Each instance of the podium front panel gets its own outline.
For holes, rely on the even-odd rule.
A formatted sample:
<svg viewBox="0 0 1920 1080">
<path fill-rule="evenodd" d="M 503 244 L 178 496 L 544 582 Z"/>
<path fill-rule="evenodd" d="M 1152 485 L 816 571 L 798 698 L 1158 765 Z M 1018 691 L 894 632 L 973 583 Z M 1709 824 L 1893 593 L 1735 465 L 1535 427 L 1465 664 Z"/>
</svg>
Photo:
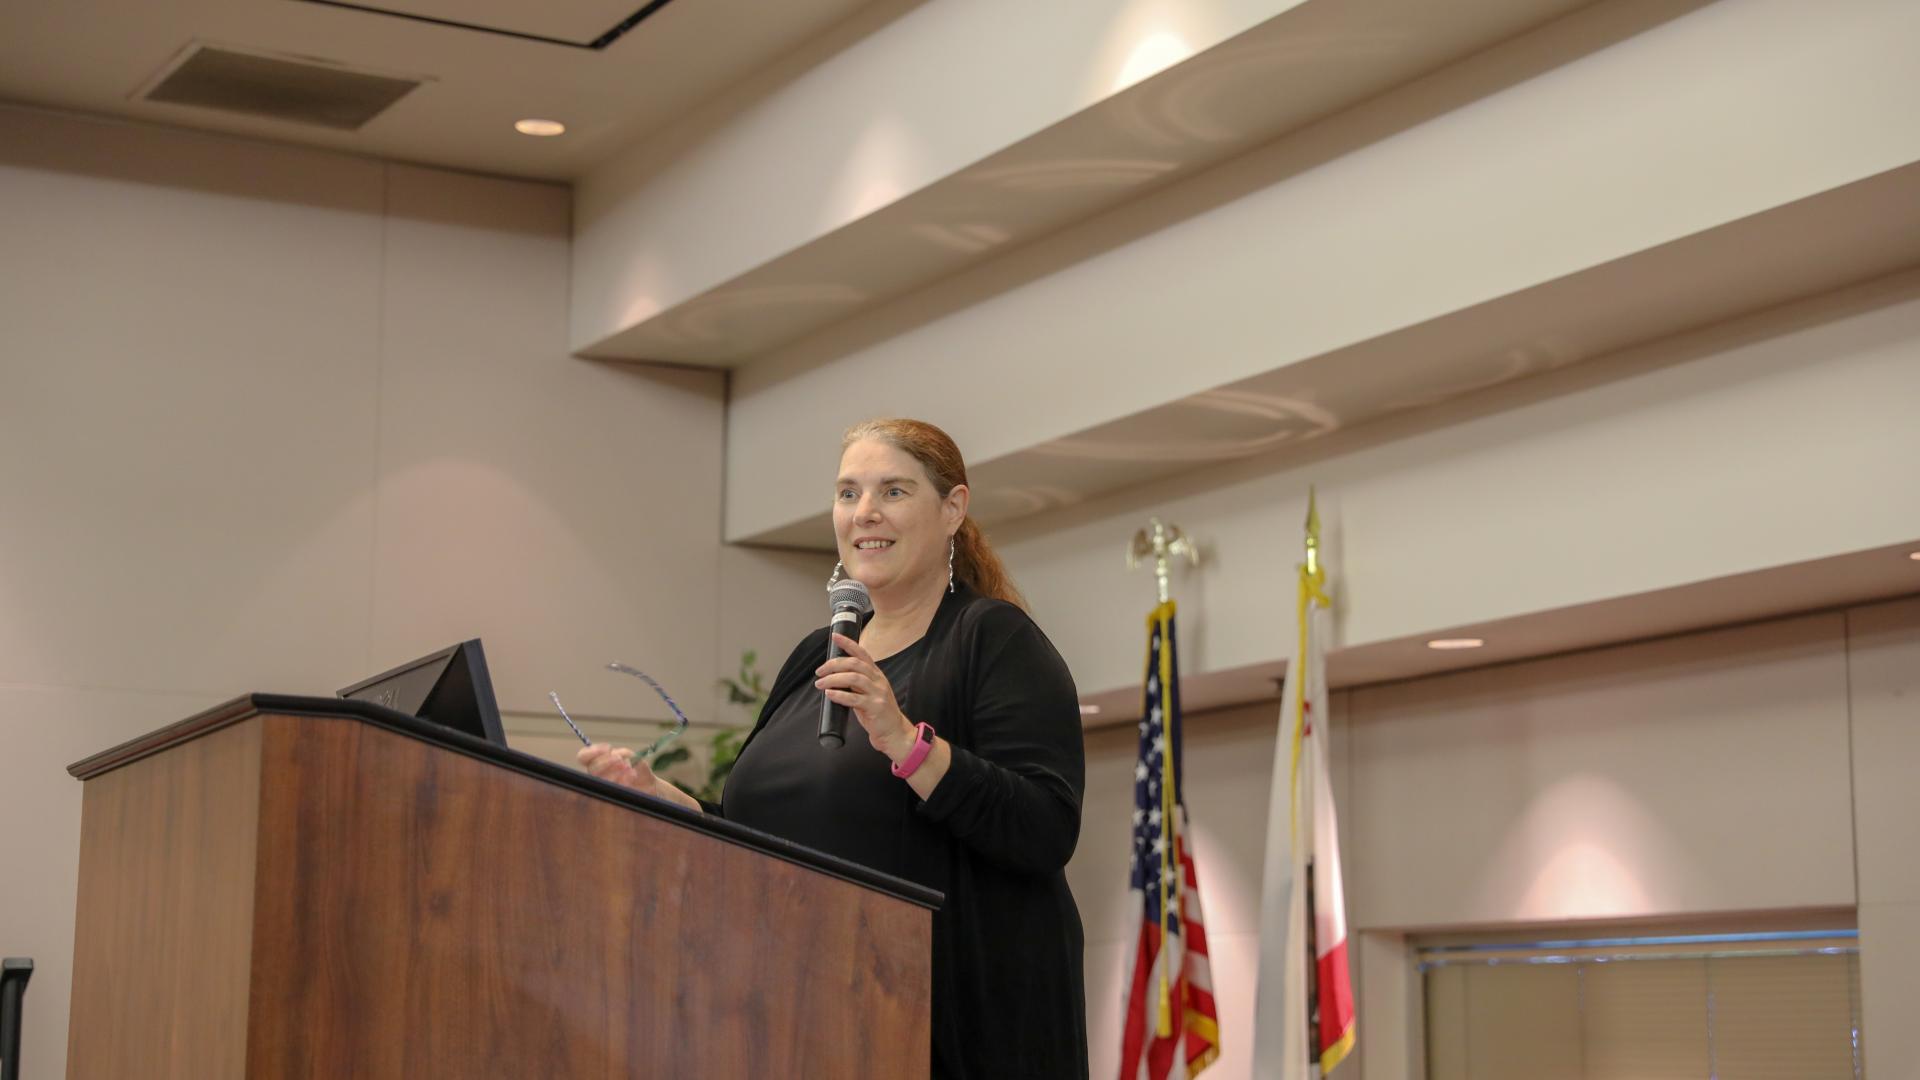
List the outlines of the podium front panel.
<svg viewBox="0 0 1920 1080">
<path fill-rule="evenodd" d="M 369 725 L 306 717 L 266 717 L 264 734 L 248 1071 L 255 1076 L 925 1076 L 929 1051 L 930 911 L 857 885 L 600 799 Z"/>
<path fill-rule="evenodd" d="M 246 1057 L 262 732 L 262 720 L 257 716 L 91 779 L 84 792 L 68 1058 L 69 1077 L 149 1077 L 166 1080 L 240 1076 Z"/>
<path fill-rule="evenodd" d="M 251 695 L 98 754 L 69 769 L 84 782 L 69 1078 L 520 1077 L 926 1077 L 930 1050 L 930 891 L 722 822 L 690 815 L 571 772 L 363 705 Z"/>
</svg>

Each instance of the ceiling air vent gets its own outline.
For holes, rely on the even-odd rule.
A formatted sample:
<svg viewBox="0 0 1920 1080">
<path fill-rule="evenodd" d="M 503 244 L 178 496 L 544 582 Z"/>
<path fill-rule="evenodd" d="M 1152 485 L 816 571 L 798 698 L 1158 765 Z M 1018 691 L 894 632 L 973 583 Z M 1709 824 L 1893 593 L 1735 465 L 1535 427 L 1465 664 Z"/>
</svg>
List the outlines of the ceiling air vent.
<svg viewBox="0 0 1920 1080">
<path fill-rule="evenodd" d="M 256 54 L 197 43 L 138 98 L 148 101 L 202 107 L 340 130 L 358 130 L 419 85 L 422 80 L 372 74 L 321 61 Z"/>
</svg>

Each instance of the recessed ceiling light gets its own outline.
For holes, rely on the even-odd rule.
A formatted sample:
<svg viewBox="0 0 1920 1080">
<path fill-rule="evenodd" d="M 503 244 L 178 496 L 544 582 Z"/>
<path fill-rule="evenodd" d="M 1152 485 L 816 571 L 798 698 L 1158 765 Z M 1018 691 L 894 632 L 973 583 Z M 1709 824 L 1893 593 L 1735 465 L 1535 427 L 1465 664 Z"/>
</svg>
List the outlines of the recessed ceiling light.
<svg viewBox="0 0 1920 1080">
<path fill-rule="evenodd" d="M 1094 704 L 1083 704 L 1079 706 L 1081 715 L 1085 716 L 1092 715 L 1097 715 L 1102 711 L 1100 705 Z"/>
<path fill-rule="evenodd" d="M 563 123 L 551 120 L 530 118 L 518 120 L 514 126 L 517 131 L 525 135 L 546 137 L 562 135 L 566 129 Z"/>
<path fill-rule="evenodd" d="M 1908 558 L 1915 561 L 1920 561 L 1920 550 L 1909 553 Z"/>
<path fill-rule="evenodd" d="M 1482 647 L 1485 643 L 1483 639 L 1477 638 L 1444 638 L 1430 640 L 1427 644 L 1430 649 L 1439 650 L 1449 650 L 1472 649 Z"/>
</svg>

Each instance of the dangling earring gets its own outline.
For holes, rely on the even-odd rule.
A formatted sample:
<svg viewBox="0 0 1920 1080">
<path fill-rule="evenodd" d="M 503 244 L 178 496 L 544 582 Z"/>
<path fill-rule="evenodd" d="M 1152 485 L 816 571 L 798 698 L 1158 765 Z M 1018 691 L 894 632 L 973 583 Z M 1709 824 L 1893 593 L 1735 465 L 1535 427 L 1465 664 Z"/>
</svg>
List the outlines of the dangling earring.
<svg viewBox="0 0 1920 1080">
<path fill-rule="evenodd" d="M 954 538 L 950 536 L 949 553 L 949 593 L 955 592 L 954 569 L 954 561 L 956 544 Z"/>
<path fill-rule="evenodd" d="M 827 583 L 827 589 L 830 593 L 836 584 L 837 585 L 844 575 L 843 562 L 837 561 L 834 569 Z"/>
</svg>

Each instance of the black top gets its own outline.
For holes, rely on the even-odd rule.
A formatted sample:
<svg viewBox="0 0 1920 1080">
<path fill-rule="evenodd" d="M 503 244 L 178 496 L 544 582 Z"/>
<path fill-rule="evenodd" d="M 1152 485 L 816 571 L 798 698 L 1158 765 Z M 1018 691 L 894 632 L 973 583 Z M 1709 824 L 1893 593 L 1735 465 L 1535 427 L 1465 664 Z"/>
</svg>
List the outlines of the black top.
<svg viewBox="0 0 1920 1080">
<path fill-rule="evenodd" d="M 833 751 L 817 745 L 820 695 L 812 673 L 826 658 L 827 630 L 812 633 L 788 657 L 723 792 L 726 818 L 939 889 L 947 896 L 932 925 L 932 1076 L 946 1080 L 1023 1077 L 1072 1079 L 1087 1077 L 1082 925 L 1063 870 L 1077 843 L 1085 769 L 1077 695 L 1064 662 L 1038 627 L 1018 607 L 962 589 L 945 597 L 922 640 L 879 663 L 911 721 L 929 723 L 953 748 L 950 769 L 925 803 L 898 778 L 851 719 L 846 746 Z"/>
<path fill-rule="evenodd" d="M 820 747 L 817 735 L 824 694 L 808 680 L 785 698 L 751 738 L 752 754 L 742 751 L 724 789 L 725 816 L 731 820 L 896 876 L 905 876 L 912 836 L 909 827 L 920 799 L 907 784 L 892 775 L 887 757 L 873 748 L 856 719 L 849 717 L 846 745 L 836 751 Z M 879 663 L 906 715 L 917 716 L 910 697 L 915 657 L 924 651 L 925 638 Z"/>
</svg>

